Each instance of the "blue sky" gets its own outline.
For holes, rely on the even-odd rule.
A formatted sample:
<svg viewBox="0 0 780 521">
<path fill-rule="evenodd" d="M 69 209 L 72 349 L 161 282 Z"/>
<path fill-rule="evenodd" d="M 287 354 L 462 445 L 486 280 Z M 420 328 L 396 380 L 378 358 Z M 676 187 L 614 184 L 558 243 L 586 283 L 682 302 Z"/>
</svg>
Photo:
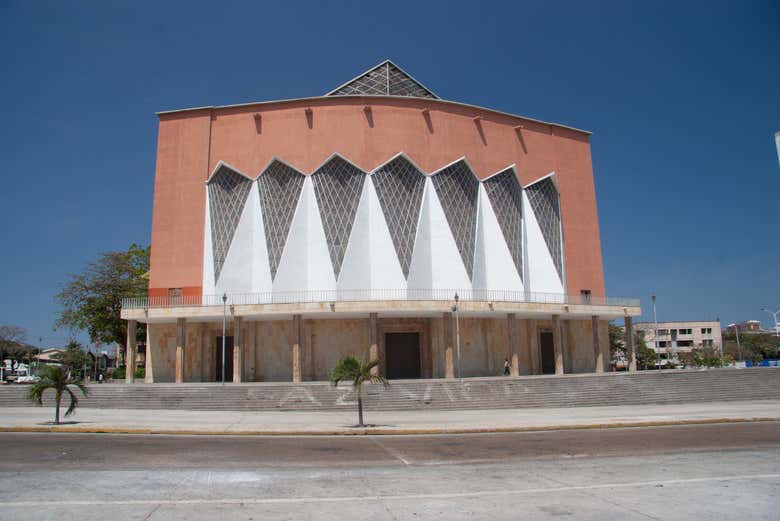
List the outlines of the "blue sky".
<svg viewBox="0 0 780 521">
<path fill-rule="evenodd" d="M 353 2 L 183 2 L 5 2 L 0 5 L 0 81 L 4 120 L 0 132 L 4 168 L 0 205 L 4 241 L 0 261 L 0 322 L 26 326 L 31 341 L 52 345 L 65 341 L 69 332 L 51 330 L 58 307 L 53 298 L 68 273 L 76 272 L 103 251 L 149 242 L 156 146 L 156 110 L 319 95 L 389 57 L 443 97 L 590 130 L 608 295 L 641 297 L 649 319 L 650 293 L 657 292 L 659 320 L 721 319 L 723 323 L 748 319 L 770 320 L 760 307 L 780 308 L 780 172 L 772 135 L 780 128 L 780 5 L 776 2 Z"/>
</svg>

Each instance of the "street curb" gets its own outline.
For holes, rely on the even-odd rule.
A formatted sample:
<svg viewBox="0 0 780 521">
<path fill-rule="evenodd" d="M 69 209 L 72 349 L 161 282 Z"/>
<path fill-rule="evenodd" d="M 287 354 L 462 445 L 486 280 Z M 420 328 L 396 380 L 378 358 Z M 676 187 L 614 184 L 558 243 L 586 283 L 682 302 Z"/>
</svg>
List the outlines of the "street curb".
<svg viewBox="0 0 780 521">
<path fill-rule="evenodd" d="M 511 433 L 620 428 L 654 427 L 735 423 L 768 422 L 780 421 L 780 417 L 756 417 L 754 418 L 718 418 L 624 422 L 519 427 L 427 428 L 392 429 L 384 428 L 351 428 L 312 430 L 255 430 L 233 431 L 205 430 L 134 428 L 90 427 L 48 426 L 20 426 L 0 427 L 0 432 L 13 433 L 72 433 L 95 434 L 180 435 L 215 436 L 350 436 L 373 435 L 429 435 Z"/>
</svg>

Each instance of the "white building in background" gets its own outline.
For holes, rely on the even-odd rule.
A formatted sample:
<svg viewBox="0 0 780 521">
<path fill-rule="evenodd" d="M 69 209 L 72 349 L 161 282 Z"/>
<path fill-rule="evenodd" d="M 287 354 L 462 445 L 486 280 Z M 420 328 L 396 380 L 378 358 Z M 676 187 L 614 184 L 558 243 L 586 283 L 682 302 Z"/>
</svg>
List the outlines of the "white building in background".
<svg viewBox="0 0 780 521">
<path fill-rule="evenodd" d="M 717 350 L 722 349 L 722 341 L 721 326 L 719 321 L 674 321 L 670 322 L 640 322 L 635 324 L 635 331 L 643 334 L 647 347 L 655 349 L 663 359 L 668 358 L 669 352 L 673 355 L 682 352 L 688 352 L 695 348 L 711 347 Z"/>
<path fill-rule="evenodd" d="M 780 130 L 776 132 L 775 133 L 775 140 L 778 157 L 778 161 L 780 164 Z"/>
</svg>

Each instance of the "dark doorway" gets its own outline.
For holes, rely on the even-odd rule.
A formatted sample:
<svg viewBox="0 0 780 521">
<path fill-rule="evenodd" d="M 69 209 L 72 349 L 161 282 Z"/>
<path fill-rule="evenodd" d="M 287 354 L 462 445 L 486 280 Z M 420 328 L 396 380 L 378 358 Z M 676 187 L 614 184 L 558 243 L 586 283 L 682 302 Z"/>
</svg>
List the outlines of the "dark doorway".
<svg viewBox="0 0 780 521">
<path fill-rule="evenodd" d="M 553 332 L 549 331 L 542 331 L 540 335 L 540 342 L 542 365 L 542 374 L 555 374 L 555 365 L 554 342 Z"/>
<path fill-rule="evenodd" d="M 233 375 L 233 336 L 229 336 L 225 338 L 225 381 L 232 381 Z M 222 372 L 223 368 L 222 361 L 222 336 L 218 336 L 217 339 L 215 352 L 216 382 L 222 382 Z"/>
<path fill-rule="evenodd" d="M 386 333 L 385 338 L 386 368 L 386 377 L 389 379 L 405 379 L 420 378 L 421 374 L 419 333 Z"/>
</svg>

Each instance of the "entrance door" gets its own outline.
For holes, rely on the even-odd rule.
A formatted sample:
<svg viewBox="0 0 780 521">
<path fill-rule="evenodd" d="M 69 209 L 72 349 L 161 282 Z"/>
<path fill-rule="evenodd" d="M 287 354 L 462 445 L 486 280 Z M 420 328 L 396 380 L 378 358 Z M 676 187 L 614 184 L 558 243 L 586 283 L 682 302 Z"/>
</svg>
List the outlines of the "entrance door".
<svg viewBox="0 0 780 521">
<path fill-rule="evenodd" d="M 389 379 L 405 379 L 420 378 L 421 374 L 419 333 L 406 333 L 385 333 L 385 340 L 386 366 L 386 377 Z"/>
<path fill-rule="evenodd" d="M 233 337 L 228 335 L 225 339 L 225 381 L 232 381 L 233 375 Z M 222 337 L 218 335 L 216 342 L 215 356 L 216 378 L 217 383 L 222 381 L 222 372 L 223 368 L 222 361 Z"/>
<path fill-rule="evenodd" d="M 555 374 L 555 365 L 554 342 L 553 332 L 549 331 L 542 331 L 540 334 L 540 341 L 542 365 L 542 374 Z"/>
</svg>

